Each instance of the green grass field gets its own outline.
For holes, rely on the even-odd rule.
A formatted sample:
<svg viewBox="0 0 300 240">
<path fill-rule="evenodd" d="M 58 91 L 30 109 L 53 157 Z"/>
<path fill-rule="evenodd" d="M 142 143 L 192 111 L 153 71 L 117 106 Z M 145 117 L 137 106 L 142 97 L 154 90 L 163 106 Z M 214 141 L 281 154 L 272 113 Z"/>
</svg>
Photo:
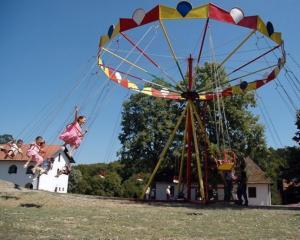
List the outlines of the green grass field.
<svg viewBox="0 0 300 240">
<path fill-rule="evenodd" d="M 29 239 L 126 239 L 300 239 L 300 211 L 292 210 L 280 210 L 233 208 L 221 206 L 200 208 L 194 205 L 175 205 L 167 204 L 153 205 L 136 203 L 124 200 L 106 200 L 83 196 L 63 194 L 55 194 L 43 192 L 31 192 L 16 191 L 7 193 L 0 193 L 0 239 L 20 239 L 24 240 Z"/>
</svg>

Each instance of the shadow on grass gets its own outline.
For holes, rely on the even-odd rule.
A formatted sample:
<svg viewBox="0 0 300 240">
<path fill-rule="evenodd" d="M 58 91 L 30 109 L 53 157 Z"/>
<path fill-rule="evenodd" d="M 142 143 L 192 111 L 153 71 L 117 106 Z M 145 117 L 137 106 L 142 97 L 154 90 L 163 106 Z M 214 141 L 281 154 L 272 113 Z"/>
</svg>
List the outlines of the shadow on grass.
<svg viewBox="0 0 300 240">
<path fill-rule="evenodd" d="M 21 207 L 30 208 L 41 208 L 42 206 L 43 205 L 32 203 L 25 203 L 23 204 L 24 203 L 20 204 Z"/>
<path fill-rule="evenodd" d="M 7 200 L 13 200 L 11 199 L 15 200 L 19 200 L 20 198 L 16 196 L 10 195 L 1 195 L 0 198 Z"/>
</svg>

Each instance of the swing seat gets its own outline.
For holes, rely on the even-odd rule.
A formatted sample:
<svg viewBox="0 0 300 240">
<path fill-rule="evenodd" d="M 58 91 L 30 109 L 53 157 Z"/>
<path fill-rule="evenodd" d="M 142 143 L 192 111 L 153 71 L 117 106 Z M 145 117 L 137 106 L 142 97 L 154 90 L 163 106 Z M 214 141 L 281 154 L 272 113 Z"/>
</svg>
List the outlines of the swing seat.
<svg viewBox="0 0 300 240">
<path fill-rule="evenodd" d="M 234 165 L 234 164 L 233 162 L 229 162 L 227 163 L 223 163 L 218 166 L 218 170 L 221 171 L 231 171 L 233 169 Z"/>
<path fill-rule="evenodd" d="M 223 155 L 224 159 L 220 160 L 216 160 L 217 165 L 217 169 L 220 171 L 231 171 L 233 168 L 235 164 L 236 160 L 236 155 L 233 151 L 229 150 L 224 150 Z"/>
</svg>

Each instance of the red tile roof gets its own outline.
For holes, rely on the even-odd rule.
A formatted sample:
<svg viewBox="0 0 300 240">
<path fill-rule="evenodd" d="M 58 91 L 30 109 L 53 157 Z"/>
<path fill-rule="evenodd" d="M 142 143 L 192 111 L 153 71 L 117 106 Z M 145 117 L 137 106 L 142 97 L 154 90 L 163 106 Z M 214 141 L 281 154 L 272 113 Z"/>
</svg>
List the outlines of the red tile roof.
<svg viewBox="0 0 300 240">
<path fill-rule="evenodd" d="M 7 160 L 14 160 L 25 161 L 29 160 L 29 159 L 26 154 L 27 150 L 28 150 L 30 145 L 29 144 L 25 144 L 22 146 L 23 156 L 21 154 L 17 154 L 13 159 L 8 158 L 4 159 L 5 155 L 6 154 L 2 151 L 0 151 L 0 161 Z M 44 149 L 44 150 L 46 153 L 44 158 L 46 159 L 49 158 L 53 157 L 57 152 L 62 151 L 63 151 L 62 146 L 58 145 L 46 145 Z M 2 147 L 9 149 L 9 146 L 7 145 L 0 145 Z"/>
</svg>

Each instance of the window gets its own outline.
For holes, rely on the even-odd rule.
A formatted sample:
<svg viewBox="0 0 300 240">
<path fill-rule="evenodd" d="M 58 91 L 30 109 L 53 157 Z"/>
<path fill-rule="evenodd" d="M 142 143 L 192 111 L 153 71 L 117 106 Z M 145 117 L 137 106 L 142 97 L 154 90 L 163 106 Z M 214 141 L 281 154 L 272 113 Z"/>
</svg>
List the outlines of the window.
<svg viewBox="0 0 300 240">
<path fill-rule="evenodd" d="M 256 198 L 256 187 L 248 187 L 248 197 L 251 198 Z"/>
<path fill-rule="evenodd" d="M 8 173 L 11 174 L 16 174 L 17 172 L 17 166 L 15 165 L 11 165 L 8 170 Z"/>
<path fill-rule="evenodd" d="M 26 174 L 33 174 L 32 168 L 33 170 L 34 166 L 29 166 L 26 171 Z"/>
<path fill-rule="evenodd" d="M 64 188 L 62 188 L 62 191 L 64 191 Z"/>
<path fill-rule="evenodd" d="M 27 183 L 25 186 L 25 188 L 33 190 L 31 189 L 33 189 L 33 185 L 31 183 Z"/>
</svg>

